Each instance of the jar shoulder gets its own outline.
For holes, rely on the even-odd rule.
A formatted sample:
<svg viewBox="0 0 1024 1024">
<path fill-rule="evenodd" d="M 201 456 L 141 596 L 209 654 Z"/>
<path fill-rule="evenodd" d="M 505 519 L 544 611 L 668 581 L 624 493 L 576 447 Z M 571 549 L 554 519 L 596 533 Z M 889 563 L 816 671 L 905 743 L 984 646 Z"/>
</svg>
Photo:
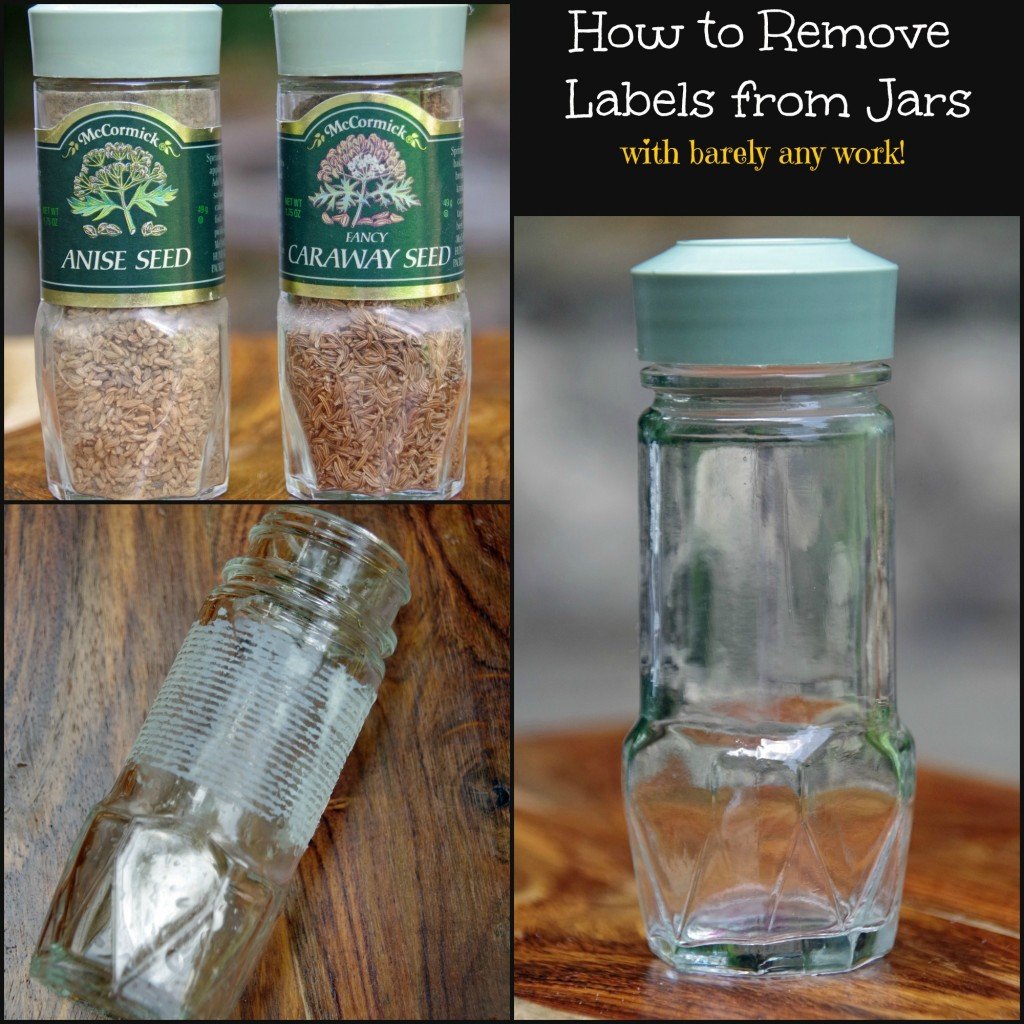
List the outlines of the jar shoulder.
<svg viewBox="0 0 1024 1024">
<path fill-rule="evenodd" d="M 226 351 L 229 308 L 227 299 L 222 297 L 210 301 L 174 306 L 103 307 L 67 306 L 42 300 L 38 307 L 35 328 L 37 344 L 49 345 L 56 341 L 75 346 L 87 345 L 100 337 L 131 341 L 137 334 L 139 341 L 188 338 L 211 339 Z"/>
<path fill-rule="evenodd" d="M 457 327 L 468 333 L 470 315 L 465 291 L 452 296 L 416 300 L 366 301 L 309 298 L 281 291 L 278 303 L 278 322 L 282 332 L 307 329 L 322 332 L 344 331 L 353 325 L 368 322 L 387 324 L 415 333 L 427 334 Z"/>
</svg>

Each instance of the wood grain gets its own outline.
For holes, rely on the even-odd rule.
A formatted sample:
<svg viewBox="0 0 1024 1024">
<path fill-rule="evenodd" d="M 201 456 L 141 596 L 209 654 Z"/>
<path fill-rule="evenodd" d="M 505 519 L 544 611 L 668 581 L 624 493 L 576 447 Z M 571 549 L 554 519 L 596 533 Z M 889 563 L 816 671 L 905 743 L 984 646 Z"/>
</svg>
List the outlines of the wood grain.
<svg viewBox="0 0 1024 1024">
<path fill-rule="evenodd" d="M 414 596 L 395 622 L 400 645 L 389 661 L 381 693 L 300 867 L 284 912 L 239 1008 L 237 1019 L 408 1019 L 509 1018 L 509 659 L 508 505 L 436 505 L 431 506 L 359 505 L 331 506 L 396 545 L 408 562 Z M 246 532 L 267 508 L 256 505 L 8 505 L 5 511 L 5 1019 L 89 1019 L 89 1011 L 28 980 L 29 960 L 55 885 L 88 808 L 107 791 L 187 630 L 225 560 L 244 551 Z"/>
<path fill-rule="evenodd" d="M 934 770 L 920 771 L 902 913 L 896 946 L 886 959 L 845 975 L 804 979 L 756 978 L 735 980 L 679 975 L 648 952 L 637 904 L 619 783 L 619 751 L 626 729 L 539 737 L 518 741 L 515 753 L 515 988 L 518 1018 L 527 1019 L 530 1004 L 582 1018 L 649 1019 L 1019 1019 L 1019 790 Z"/>
<path fill-rule="evenodd" d="M 230 480 L 226 499 L 290 500 L 284 485 L 276 338 L 271 335 L 233 336 L 231 344 L 231 431 Z M 460 499 L 505 500 L 510 497 L 510 346 L 507 332 L 493 331 L 474 335 L 466 482 Z M 38 423 L 4 434 L 4 483 L 6 500 L 52 498 L 46 486 L 42 436 Z"/>
</svg>

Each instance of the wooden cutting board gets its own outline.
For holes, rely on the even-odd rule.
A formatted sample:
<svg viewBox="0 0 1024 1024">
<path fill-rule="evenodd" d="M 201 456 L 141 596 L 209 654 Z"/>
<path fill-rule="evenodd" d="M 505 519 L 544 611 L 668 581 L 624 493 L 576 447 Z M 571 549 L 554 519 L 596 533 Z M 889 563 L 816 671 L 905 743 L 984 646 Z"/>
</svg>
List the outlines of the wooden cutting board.
<svg viewBox="0 0 1024 1024">
<path fill-rule="evenodd" d="M 331 506 L 396 546 L 409 564 L 413 597 L 394 623 L 400 645 L 388 660 L 385 683 L 290 889 L 289 899 L 236 1015 L 242 1020 L 447 1019 L 507 1017 L 510 998 L 509 927 L 509 518 L 508 505 Z M 194 615 L 228 558 L 244 552 L 246 533 L 267 507 L 218 504 L 205 505 L 8 505 L 5 524 L 5 1019 L 96 1019 L 83 1005 L 59 998 L 28 977 L 30 957 L 63 865 L 91 805 L 108 791 Z"/>
</svg>

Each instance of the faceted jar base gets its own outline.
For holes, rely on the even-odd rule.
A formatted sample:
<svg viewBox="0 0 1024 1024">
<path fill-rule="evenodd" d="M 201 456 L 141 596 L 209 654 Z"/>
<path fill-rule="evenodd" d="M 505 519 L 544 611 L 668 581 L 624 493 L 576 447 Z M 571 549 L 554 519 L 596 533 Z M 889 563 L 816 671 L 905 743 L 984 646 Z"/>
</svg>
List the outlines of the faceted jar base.
<svg viewBox="0 0 1024 1024">
<path fill-rule="evenodd" d="M 67 501 L 125 500 L 130 501 L 156 499 L 157 495 L 144 495 L 140 498 L 112 499 L 106 495 L 99 495 L 79 492 L 70 486 L 53 479 L 47 482 L 49 490 L 58 500 Z M 175 495 L 158 498 L 163 501 L 179 501 L 184 502 L 212 500 L 225 493 L 228 486 L 228 480 L 207 488 L 196 494 L 188 495 Z"/>
<path fill-rule="evenodd" d="M 464 483 L 462 479 L 450 481 L 436 490 L 409 490 L 389 492 L 385 494 L 370 494 L 333 489 L 316 487 L 303 478 L 286 473 L 286 488 L 293 497 L 309 500 L 323 501 L 360 500 L 376 501 L 385 500 L 441 500 L 454 497 L 461 492 Z"/>
<path fill-rule="evenodd" d="M 52 943 L 47 949 L 37 952 L 31 961 L 30 976 L 61 996 L 78 1000 L 109 1016 L 122 1019 L 166 1019 L 164 1013 L 158 1013 L 127 998 L 113 996 L 110 972 L 94 962 L 74 956 L 58 945 Z"/>
<path fill-rule="evenodd" d="M 684 946 L 669 938 L 652 933 L 648 938 L 650 950 L 672 967 L 681 972 L 737 976 L 765 975 L 770 976 L 816 975 L 847 972 L 872 962 L 886 955 L 893 947 L 897 926 L 896 916 L 879 928 L 870 930 L 856 929 L 843 934 L 797 938 L 761 943 L 723 942 Z"/>
</svg>

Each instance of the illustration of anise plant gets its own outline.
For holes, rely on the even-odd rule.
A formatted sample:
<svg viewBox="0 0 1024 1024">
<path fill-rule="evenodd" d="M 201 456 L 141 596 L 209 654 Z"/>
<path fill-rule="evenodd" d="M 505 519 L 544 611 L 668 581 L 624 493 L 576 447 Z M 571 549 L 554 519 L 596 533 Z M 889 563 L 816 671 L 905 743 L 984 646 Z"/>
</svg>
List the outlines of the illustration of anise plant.
<svg viewBox="0 0 1024 1024">
<path fill-rule="evenodd" d="M 154 163 L 152 155 L 142 148 L 119 142 L 107 142 L 103 148 L 90 150 L 84 155 L 82 167 L 73 183 L 73 198 L 68 200 L 73 214 L 100 221 L 116 211 L 122 212 L 129 234 L 135 234 L 136 230 L 130 211 L 135 207 L 155 217 L 158 207 L 165 207 L 177 197 L 177 189 L 167 186 L 167 174 L 161 162 Z"/>
<path fill-rule="evenodd" d="M 316 174 L 322 188 L 309 198 L 315 208 L 324 208 L 322 218 L 327 223 L 333 222 L 343 226 L 368 225 L 379 226 L 404 220 L 401 214 L 422 204 L 412 189 L 413 178 L 407 176 L 407 168 L 393 143 L 373 134 L 347 137 L 325 155 Z"/>
</svg>

